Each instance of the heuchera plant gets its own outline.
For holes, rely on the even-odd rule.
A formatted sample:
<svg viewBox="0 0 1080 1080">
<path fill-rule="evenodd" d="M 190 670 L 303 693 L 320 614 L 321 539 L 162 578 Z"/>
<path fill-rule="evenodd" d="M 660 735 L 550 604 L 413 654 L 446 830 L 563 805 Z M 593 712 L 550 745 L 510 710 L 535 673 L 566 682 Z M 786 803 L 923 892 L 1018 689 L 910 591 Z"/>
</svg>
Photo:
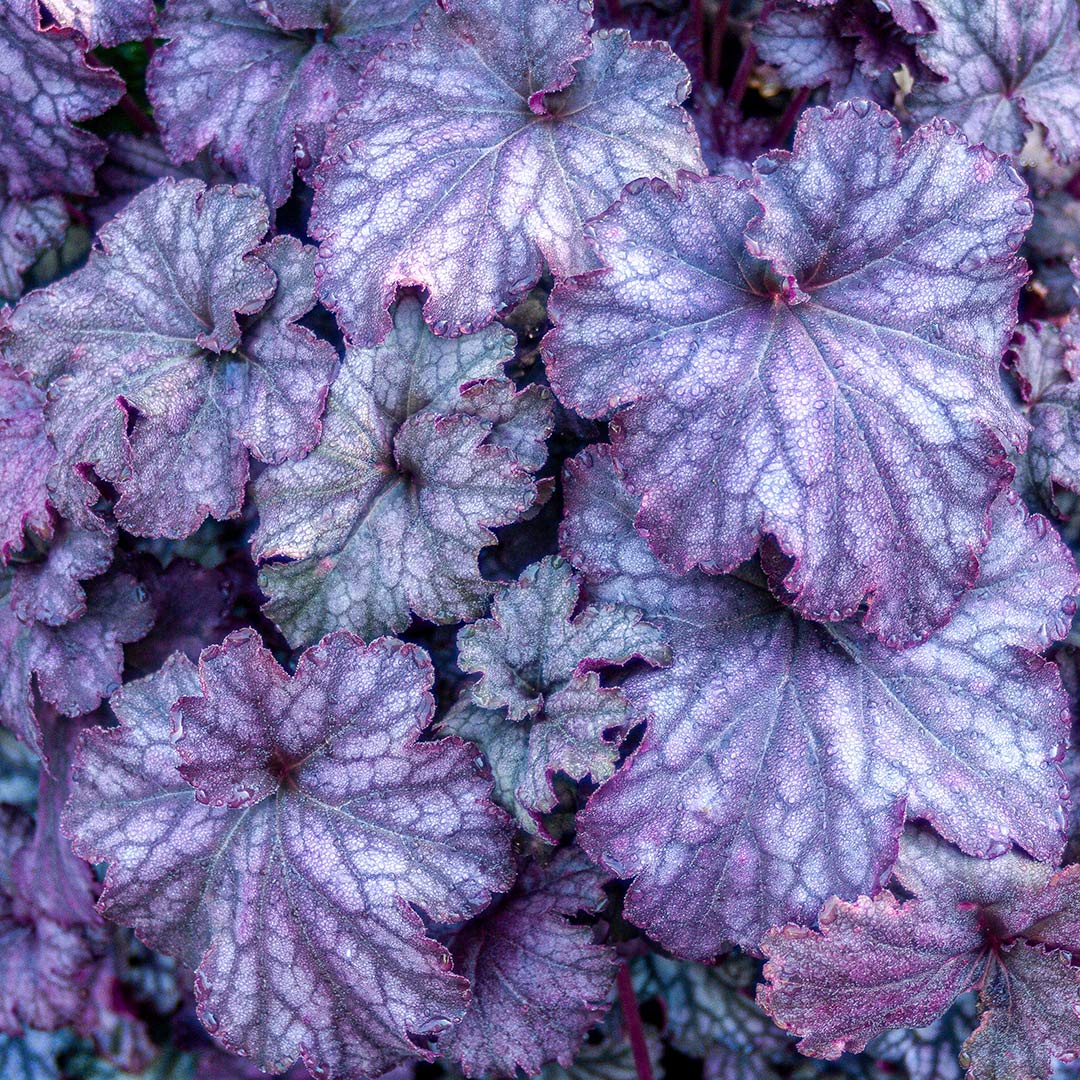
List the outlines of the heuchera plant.
<svg viewBox="0 0 1080 1080">
<path fill-rule="evenodd" d="M 9 0 L 0 5 L 0 1079 L 5 1080 L 441 1080 L 1067 1080 L 1080 1070 L 1080 332 L 1080 4 L 1068 0 Z"/>
</svg>

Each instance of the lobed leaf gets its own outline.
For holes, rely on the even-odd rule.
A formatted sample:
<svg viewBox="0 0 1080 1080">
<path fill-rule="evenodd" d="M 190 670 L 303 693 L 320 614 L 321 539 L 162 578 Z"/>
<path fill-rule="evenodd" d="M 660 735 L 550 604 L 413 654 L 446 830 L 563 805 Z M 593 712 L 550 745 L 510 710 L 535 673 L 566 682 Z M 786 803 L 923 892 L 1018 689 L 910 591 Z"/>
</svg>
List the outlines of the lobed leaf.
<svg viewBox="0 0 1080 1080">
<path fill-rule="evenodd" d="M 1067 708 L 1056 668 L 1033 655 L 1067 633 L 1080 580 L 1070 557 L 1044 518 L 1029 518 L 1016 501 L 1001 497 L 993 507 L 993 534 L 975 586 L 965 594 L 951 622 L 921 646 L 899 651 L 883 646 L 854 622 L 810 624 L 777 600 L 753 566 L 731 576 L 675 575 L 658 561 L 632 525 L 637 502 L 616 477 L 607 451 L 594 447 L 567 465 L 562 549 L 598 599 L 634 604 L 669 634 L 674 660 L 669 668 L 630 675 L 620 687 L 637 714 L 651 717 L 642 743 L 622 769 L 596 792 L 578 818 L 578 841 L 616 875 L 632 879 L 625 914 L 668 948 L 687 958 L 709 960 L 730 940 L 753 951 L 767 928 L 790 919 L 810 920 L 826 898 L 873 892 L 892 863 L 904 815 L 925 820 L 973 855 L 992 856 L 1014 842 L 1050 861 L 1062 852 L 1062 776 L 1054 762 L 1067 730 Z"/>
<path fill-rule="evenodd" d="M 169 0 L 158 34 L 169 40 L 155 55 L 148 74 L 148 91 L 162 131 L 164 145 L 175 164 L 192 160 L 204 149 L 239 179 L 260 188 L 272 208 L 285 203 L 292 189 L 294 166 L 305 176 L 322 155 L 326 128 L 339 108 L 357 97 L 360 76 L 373 56 L 390 42 L 405 40 L 428 0 L 325 0 L 321 2 L 261 3 L 238 0 Z"/>
<path fill-rule="evenodd" d="M 984 0 L 976 5 L 959 0 L 919 0 L 933 19 L 934 30 L 918 41 L 917 48 L 926 64 L 944 77 L 944 82 L 920 81 L 907 101 L 917 122 L 941 115 L 958 123 L 973 142 L 981 142 L 996 153 L 1015 154 L 1021 150 L 1027 131 L 1036 124 L 1044 128 L 1046 144 L 1062 162 L 1080 154 L 1080 33 L 1077 9 L 1072 0 L 1037 0 L 1017 5 L 1004 0 Z"/>
<path fill-rule="evenodd" d="M 23 275 L 43 252 L 59 244 L 68 226 L 68 212 L 62 200 L 54 195 L 30 200 L 0 198 L 0 301 L 14 301 L 22 294 Z"/>
<path fill-rule="evenodd" d="M 45 6 L 58 25 L 79 31 L 93 48 L 100 45 L 112 46 L 122 42 L 145 39 L 153 36 L 155 17 L 155 0 L 43 0 Z"/>
<path fill-rule="evenodd" d="M 383 339 L 392 326 L 388 311 L 399 286 L 422 286 L 427 292 L 424 315 L 438 333 L 462 333 L 489 323 L 496 312 L 523 297 L 539 279 L 545 262 L 559 278 L 601 266 L 585 242 L 582 221 L 606 209 L 626 182 L 644 175 L 673 179 L 680 168 L 704 172 L 692 124 L 680 105 L 690 89 L 687 69 L 664 44 L 633 44 L 625 31 L 588 34 L 589 8 L 570 0 L 472 0 L 467 4 L 447 0 L 428 9 L 410 45 L 386 49 L 365 73 L 358 100 L 337 116 L 324 163 L 317 172 L 311 234 L 320 240 L 319 292 L 351 340 L 367 347 Z"/>
<path fill-rule="evenodd" d="M 286 235 L 258 247 L 269 223 L 263 198 L 251 188 L 206 188 L 200 181 L 165 179 L 133 198 L 121 214 L 102 229 L 85 268 L 25 298 L 12 314 L 7 356 L 14 365 L 51 384 L 45 426 L 60 455 L 49 482 L 61 509 L 78 521 L 95 520 L 88 506 L 98 495 L 86 478 L 87 468 L 115 485 L 121 496 L 114 510 L 120 526 L 139 535 L 186 537 L 210 514 L 222 518 L 238 514 L 248 473 L 248 450 L 260 460 L 276 462 L 306 452 L 318 440 L 320 415 L 336 360 L 332 347 L 296 323 L 313 306 L 312 251 Z"/>
<path fill-rule="evenodd" d="M 414 908 L 443 923 L 472 915 L 511 882 L 506 828 L 461 742 L 417 742 L 433 711 L 430 662 L 416 648 L 385 638 L 366 646 L 349 633 L 334 634 L 303 654 L 290 678 L 248 629 L 203 652 L 198 669 L 177 655 L 155 675 L 126 685 L 111 701 L 122 727 L 89 733 L 82 746 L 64 824 L 83 858 L 111 862 L 99 907 L 105 915 L 133 928 L 144 942 L 195 967 L 200 1019 L 219 1041 L 270 1071 L 282 1071 L 298 1056 L 326 1077 L 378 1074 L 410 1053 L 431 1059 L 417 1037 L 438 1034 L 462 1014 L 467 1000 L 464 980 L 450 973 L 449 955 L 428 936 Z"/>
<path fill-rule="evenodd" d="M 609 414 L 616 458 L 631 488 L 644 497 L 637 523 L 662 559 L 676 570 L 732 571 L 769 536 L 793 561 L 783 583 L 801 614 L 820 621 L 847 618 L 869 597 L 865 628 L 896 646 L 922 640 L 947 620 L 977 572 L 977 556 L 987 542 L 989 505 L 1012 474 L 1001 445 L 1021 445 L 1025 424 L 1009 407 L 997 374 L 1025 271 L 1014 252 L 1031 215 L 1021 184 L 1009 165 L 968 144 L 948 125 L 934 121 L 903 143 L 896 120 L 866 101 L 803 113 L 792 153 L 778 151 L 758 161 L 750 188 L 725 177 L 683 179 L 677 191 L 657 183 L 631 185 L 621 202 L 591 225 L 598 256 L 610 269 L 555 288 L 549 308 L 556 326 L 545 339 L 551 385 L 562 401 L 592 417 Z"/>
</svg>

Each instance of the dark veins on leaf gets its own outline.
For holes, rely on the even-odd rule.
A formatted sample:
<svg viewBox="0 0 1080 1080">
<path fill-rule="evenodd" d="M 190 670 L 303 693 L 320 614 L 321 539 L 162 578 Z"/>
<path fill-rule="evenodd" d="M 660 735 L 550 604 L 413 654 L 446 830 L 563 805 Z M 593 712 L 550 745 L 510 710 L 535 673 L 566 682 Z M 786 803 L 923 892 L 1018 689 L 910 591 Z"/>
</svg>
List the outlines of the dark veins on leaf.
<svg viewBox="0 0 1080 1080">
<path fill-rule="evenodd" d="M 1080 970 L 1071 963 L 1080 947 L 1080 866 L 1057 871 L 1013 851 L 992 860 L 971 859 L 927 830 L 906 832 L 894 874 L 896 884 L 914 897 L 903 901 L 887 890 L 851 903 L 833 899 L 820 912 L 820 933 L 796 925 L 770 931 L 762 945 L 768 960 L 758 998 L 784 1028 L 802 1036 L 799 1049 L 814 1056 L 837 1057 L 844 1050 L 859 1051 L 871 1038 L 890 1028 L 921 1027 L 941 1017 L 960 994 L 977 989 L 979 1024 L 964 1044 L 962 1060 L 972 1080 L 1020 1077 L 1042 1080 L 1050 1075 L 1051 1057 L 1074 1058 L 1080 1050 Z"/>
<path fill-rule="evenodd" d="M 6 359 L 50 387 L 45 427 L 60 456 L 48 478 L 51 495 L 61 510 L 83 524 L 97 521 L 90 506 L 98 496 L 86 470 L 114 484 L 121 496 L 114 510 L 120 526 L 138 535 L 183 537 L 195 531 L 208 514 L 222 519 L 240 513 L 250 451 L 260 461 L 277 462 L 308 451 L 319 438 L 319 418 L 336 363 L 335 350 L 296 322 L 313 306 L 312 249 L 285 235 L 261 245 L 269 223 L 263 196 L 250 187 L 206 187 L 201 181 L 164 179 L 135 197 L 100 233 L 86 266 L 46 289 L 29 294 L 11 314 Z"/>
<path fill-rule="evenodd" d="M 652 664 L 666 664 L 671 658 L 660 630 L 643 621 L 638 611 L 619 604 L 579 605 L 580 586 L 568 563 L 550 558 L 527 568 L 516 582 L 500 588 L 493 603 L 492 618 L 476 621 L 458 632 L 458 664 L 464 672 L 481 674 L 479 682 L 466 686 L 442 722 L 445 728 L 480 746 L 493 772 L 496 799 L 515 816 L 524 830 L 552 840 L 541 818 L 558 805 L 554 774 L 601 782 L 614 774 L 621 739 L 638 719 L 621 690 L 600 686 L 600 672 L 639 659 Z"/>
<path fill-rule="evenodd" d="M 867 101 L 803 113 L 792 152 L 777 151 L 757 161 L 751 187 L 722 177 L 683 178 L 677 191 L 658 183 L 636 184 L 591 227 L 596 252 L 612 268 L 555 288 L 549 306 L 555 327 L 544 340 L 552 387 L 563 402 L 592 417 L 610 414 L 614 454 L 632 489 L 644 497 L 637 523 L 659 556 L 675 569 L 733 570 L 770 535 L 793 561 L 783 583 L 798 611 L 818 620 L 846 619 L 870 596 L 863 626 L 893 646 L 921 640 L 946 621 L 973 580 L 989 533 L 988 507 L 1012 474 L 1002 445 L 1021 445 L 1026 424 L 1012 411 L 1000 383 L 998 366 L 1013 325 L 1025 267 L 1015 253 L 1032 214 L 1022 183 L 1008 163 L 967 142 L 950 124 L 934 120 L 903 143 L 896 120 Z"/>
<path fill-rule="evenodd" d="M 1056 668 L 1035 655 L 1067 633 L 1080 583 L 1073 561 L 1044 518 L 1028 517 L 1015 498 L 1000 497 L 993 507 L 994 533 L 975 586 L 965 594 L 950 623 L 922 645 L 900 651 L 883 646 L 855 622 L 811 624 L 777 600 L 760 571 L 750 564 L 731 576 L 675 575 L 658 561 L 632 525 L 637 503 L 615 476 L 607 447 L 584 452 L 567 466 L 563 552 L 582 572 L 590 599 L 633 604 L 668 634 L 674 659 L 670 667 L 632 674 L 619 686 L 634 710 L 651 718 L 639 749 L 578 815 L 578 842 L 613 872 L 633 880 L 626 902 L 626 916 L 671 950 L 691 958 L 709 960 L 731 941 L 753 951 L 767 928 L 790 919 L 810 920 L 827 897 L 873 892 L 893 861 L 904 815 L 924 819 L 974 855 L 995 856 L 1014 840 L 1040 858 L 1055 860 L 1063 848 L 1062 775 L 1054 760 L 1068 733 L 1068 707 Z"/>
<path fill-rule="evenodd" d="M 572 0 L 451 0 L 428 8 L 412 44 L 383 51 L 364 75 L 359 98 L 337 117 L 325 160 L 316 173 L 312 232 L 320 243 L 319 295 L 337 315 L 348 338 L 367 346 L 382 340 L 391 327 L 388 311 L 399 285 L 421 285 L 428 291 L 424 317 L 441 333 L 461 333 L 489 323 L 496 312 L 521 298 L 540 278 L 545 262 L 557 277 L 580 273 L 603 265 L 585 243 L 583 221 L 607 208 L 625 183 L 645 175 L 674 180 L 679 168 L 703 172 L 696 134 L 681 104 L 690 89 L 687 69 L 665 44 L 632 42 L 625 31 L 589 33 L 589 8 Z"/>
<path fill-rule="evenodd" d="M 303 654 L 290 677 L 249 629 L 202 653 L 198 669 L 177 654 L 156 675 L 127 684 L 111 700 L 121 727 L 90 732 L 81 747 L 63 824 L 82 857 L 111 863 L 99 904 L 102 913 L 132 928 L 148 944 L 193 966 L 200 1019 L 220 1043 L 273 1072 L 285 1069 L 299 1055 L 325 1078 L 379 1074 L 409 1054 L 432 1056 L 415 1037 L 437 1035 L 464 1013 L 466 982 L 452 973 L 447 951 L 428 936 L 415 908 L 444 924 L 475 914 L 512 882 L 506 819 L 488 800 L 489 787 L 472 764 L 473 753 L 459 740 L 417 741 L 433 712 L 431 663 L 417 648 L 384 638 L 366 646 L 348 632 L 331 635 Z"/>
<path fill-rule="evenodd" d="M 326 128 L 341 106 L 357 98 L 360 74 L 379 50 L 394 41 L 407 41 L 427 0 L 170 0 L 158 32 L 169 41 L 156 53 L 149 71 L 148 89 L 169 155 L 176 163 L 191 161 L 205 148 L 237 178 L 260 187 L 272 207 L 280 206 L 289 197 L 295 165 L 305 177 L 322 156 Z"/>
<path fill-rule="evenodd" d="M 348 629 L 365 637 L 404 630 L 412 613 L 443 624 L 482 615 L 494 585 L 480 577 L 477 552 L 496 540 L 490 529 L 519 519 L 533 503 L 538 491 L 532 475 L 544 462 L 551 423 L 550 393 L 536 385 L 518 392 L 502 370 L 514 351 L 513 334 L 495 327 L 457 338 L 435 337 L 423 321 L 419 300 L 410 295 L 402 298 L 394 315 L 394 330 L 381 345 L 366 350 L 350 346 L 329 395 L 321 442 L 305 459 L 266 470 L 255 483 L 254 496 L 261 520 L 251 542 L 254 556 L 264 562 L 259 583 L 270 600 L 265 610 L 294 645 L 309 643 L 336 629 Z"/>
</svg>

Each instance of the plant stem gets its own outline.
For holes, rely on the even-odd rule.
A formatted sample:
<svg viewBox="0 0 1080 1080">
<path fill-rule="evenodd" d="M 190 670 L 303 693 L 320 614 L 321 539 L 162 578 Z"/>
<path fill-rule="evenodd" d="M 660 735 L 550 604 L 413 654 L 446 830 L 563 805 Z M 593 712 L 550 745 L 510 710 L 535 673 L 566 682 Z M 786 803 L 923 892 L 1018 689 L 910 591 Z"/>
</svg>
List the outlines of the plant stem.
<svg viewBox="0 0 1080 1080">
<path fill-rule="evenodd" d="M 809 98 L 811 92 L 810 88 L 802 88 L 793 94 L 783 113 L 778 119 L 770 137 L 770 146 L 777 147 L 783 143 Z"/>
<path fill-rule="evenodd" d="M 638 1080 L 653 1080 L 652 1068 L 643 1026 L 628 962 L 623 962 L 619 968 L 617 976 L 617 989 L 625 1028 L 632 1050 Z"/>
<path fill-rule="evenodd" d="M 726 33 L 731 0 L 721 0 L 713 21 L 710 38 L 710 45 L 707 66 L 707 80 L 715 86 L 719 86 L 719 78 L 723 44 Z"/>
</svg>

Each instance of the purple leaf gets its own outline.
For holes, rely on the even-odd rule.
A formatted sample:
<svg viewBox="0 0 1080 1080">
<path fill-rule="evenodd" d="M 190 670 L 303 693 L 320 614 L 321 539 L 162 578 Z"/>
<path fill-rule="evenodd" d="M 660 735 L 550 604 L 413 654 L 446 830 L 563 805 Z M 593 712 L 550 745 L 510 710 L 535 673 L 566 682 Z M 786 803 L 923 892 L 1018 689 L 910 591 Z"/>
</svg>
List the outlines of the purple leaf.
<svg viewBox="0 0 1080 1080">
<path fill-rule="evenodd" d="M 889 1032 L 874 1041 L 868 1051 L 876 1057 L 902 1064 L 911 1080 L 963 1080 L 967 1069 L 958 1061 L 963 1045 L 975 1024 L 976 1014 L 974 998 L 965 994 L 940 1018 L 923 1028 L 915 1029 L 900 1029 Z"/>
<path fill-rule="evenodd" d="M 896 882 L 915 898 L 902 902 L 887 891 L 849 903 L 833 898 L 821 912 L 819 933 L 794 925 L 771 931 L 763 943 L 768 960 L 758 998 L 781 1026 L 802 1036 L 798 1049 L 813 1056 L 836 1058 L 843 1050 L 858 1051 L 874 1036 L 893 1027 L 922 1027 L 941 1016 L 958 995 L 976 987 L 981 1023 L 963 1047 L 970 1080 L 990 1080 L 1000 1077 L 1048 1078 L 1051 1057 L 1075 1057 L 1080 1048 L 1080 975 L 1069 959 L 1078 949 L 1075 933 L 1080 923 L 1080 879 L 1075 866 L 1058 872 L 1012 851 L 990 861 L 970 858 L 927 831 L 906 834 L 895 872 Z"/>
<path fill-rule="evenodd" d="M 30 817 L 7 806 L 0 808 L 0 1032 L 10 1035 L 21 1035 L 24 1025 L 41 1030 L 51 1030 L 76 1024 L 82 1015 L 94 961 L 102 943 L 99 934 L 78 926 L 64 926 L 34 909 L 34 892 L 26 893 L 11 871 L 12 862 L 32 839 L 33 827 Z"/>
<path fill-rule="evenodd" d="M 1022 148 L 1027 130 L 1034 124 L 1046 129 L 1045 143 L 1062 162 L 1080 155 L 1080 34 L 1076 4 L 1069 0 L 1034 0 L 1021 4 L 992 0 L 974 5 L 963 0 L 920 0 L 933 19 L 936 29 L 918 41 L 918 50 L 927 65 L 945 77 L 944 83 L 919 82 L 906 101 L 917 122 L 941 115 L 957 122 L 973 142 L 981 142 L 997 153 L 1017 153 Z"/>
<path fill-rule="evenodd" d="M 90 713 L 119 685 L 123 666 L 122 644 L 139 639 L 151 628 L 152 612 L 135 580 L 126 574 L 97 578 L 86 586 L 86 613 L 62 626 L 20 622 L 11 607 L 12 571 L 0 572 L 0 722 L 39 753 L 43 752 L 42 734 L 34 712 L 33 683 L 44 700 L 68 717 Z"/>
<path fill-rule="evenodd" d="M 200 1019 L 221 1043 L 272 1071 L 284 1070 L 299 1055 L 324 1077 L 375 1075 L 409 1054 L 432 1057 L 413 1037 L 439 1033 L 464 1013 L 465 982 L 451 973 L 446 951 L 427 936 L 413 905 L 441 923 L 473 915 L 511 881 L 505 819 L 492 806 L 466 746 L 455 740 L 417 742 L 432 713 L 430 663 L 418 649 L 385 638 L 366 646 L 350 634 L 333 635 L 303 654 L 290 678 L 248 629 L 203 652 L 198 671 L 178 655 L 153 676 L 127 685 L 111 700 L 122 727 L 89 733 L 81 749 L 63 825 L 84 858 L 111 862 L 99 908 L 152 946 L 196 968 Z"/>
<path fill-rule="evenodd" d="M 480 681 L 467 688 L 443 721 L 446 729 L 480 746 L 494 776 L 496 800 L 513 814 L 524 830 L 552 840 L 541 819 L 558 805 L 553 779 L 557 772 L 578 781 L 587 777 L 598 783 L 613 775 L 621 741 L 637 719 L 620 690 L 601 687 L 597 672 L 638 659 L 661 665 L 671 658 L 660 631 L 641 620 L 639 611 L 620 605 L 585 606 L 577 615 L 580 587 L 569 566 L 558 559 L 546 559 L 525 569 L 518 581 L 501 588 L 493 603 L 493 617 L 467 625 L 458 635 L 458 665 L 467 673 L 483 673 Z"/>
<path fill-rule="evenodd" d="M 1032 655 L 1067 633 L 1080 577 L 1054 530 L 1003 495 L 993 507 L 993 534 L 976 585 L 963 596 L 951 622 L 921 646 L 899 651 L 885 647 L 853 623 L 811 624 L 777 601 L 752 566 L 732 576 L 675 575 L 656 560 L 632 525 L 636 501 L 617 480 L 605 450 L 596 447 L 567 466 L 562 551 L 584 573 L 592 598 L 634 604 L 669 634 L 674 660 L 670 668 L 631 675 L 620 687 L 637 714 L 652 717 L 639 749 L 578 815 L 578 841 L 614 873 L 635 880 L 627 896 L 626 915 L 671 950 L 689 958 L 710 959 L 730 940 L 752 950 L 768 927 L 789 919 L 809 920 L 830 894 L 851 898 L 874 890 L 892 862 L 904 814 L 923 819 L 973 854 L 990 856 L 1015 841 L 1043 859 L 1057 859 L 1062 847 L 1060 770 L 1052 763 L 1067 734 L 1067 706 L 1056 668 Z"/>
<path fill-rule="evenodd" d="M 49 513 L 46 480 L 56 454 L 45 435 L 44 420 L 45 394 L 6 364 L 0 363 L 0 563 L 6 563 L 13 552 L 23 547 L 25 531 L 46 542 L 52 535 L 53 523 Z"/>
<path fill-rule="evenodd" d="M 1075 379 L 1080 360 L 1080 323 L 1072 318 L 1060 328 L 1053 324 L 1025 324 L 1019 328 L 1011 350 L 1013 367 L 1019 380 L 1026 413 L 1031 429 L 1024 461 L 1024 478 L 1048 507 L 1056 507 L 1055 488 L 1080 494 L 1080 386 Z"/>
<path fill-rule="evenodd" d="M 12 312 L 8 358 L 41 380 L 52 380 L 46 427 L 61 456 L 49 482 L 63 510 L 77 519 L 93 518 L 85 507 L 98 494 L 83 473 L 89 467 L 121 491 L 115 510 L 119 525 L 138 535 L 183 537 L 195 531 L 208 514 L 221 518 L 238 514 L 248 473 L 248 450 L 259 460 L 276 462 L 306 452 L 317 441 L 326 388 L 336 364 L 334 349 L 295 322 L 313 306 L 312 250 L 284 235 L 259 248 L 269 220 L 263 198 L 251 188 L 206 188 L 201 182 L 164 180 L 132 199 L 122 214 L 103 228 L 86 267 L 46 289 L 31 294 Z M 237 315 L 258 315 L 240 327 Z"/>
<path fill-rule="evenodd" d="M 631 185 L 623 200 L 591 226 L 598 255 L 611 269 L 556 288 L 549 308 L 556 327 L 545 339 L 552 386 L 563 402 L 593 417 L 623 406 L 610 424 L 616 458 L 632 489 L 645 496 L 637 523 L 661 558 L 676 569 L 731 570 L 752 555 L 765 534 L 795 560 L 783 583 L 800 613 L 818 620 L 846 619 L 870 596 L 864 627 L 894 645 L 921 640 L 947 620 L 977 571 L 977 556 L 987 541 L 989 504 L 1012 475 L 1001 442 L 1020 445 L 1025 427 L 1002 392 L 997 366 L 1013 325 L 1024 265 L 1014 254 L 1031 213 L 1014 170 L 939 122 L 920 128 L 905 145 L 892 116 L 865 101 L 803 113 L 792 153 L 777 151 L 758 161 L 753 188 L 726 178 L 684 178 L 678 193 L 658 183 Z"/>
<path fill-rule="evenodd" d="M 593 7 L 595 29 L 627 29 L 635 41 L 664 41 L 686 65 L 692 77 L 693 85 L 697 90 L 705 82 L 702 14 L 700 5 L 682 3 L 678 0 L 597 0 Z"/>
<path fill-rule="evenodd" d="M 148 90 L 169 156 L 177 163 L 193 159 L 205 148 L 235 176 L 260 188 L 273 208 L 284 203 L 292 190 L 294 165 L 300 164 L 302 175 L 322 156 L 325 129 L 339 108 L 357 97 L 360 74 L 377 51 L 392 41 L 406 40 L 427 0 L 342 0 L 247 3 L 243 0 L 170 0 L 158 32 L 169 41 L 155 55 L 148 74 Z"/>
<path fill-rule="evenodd" d="M 24 274 L 43 252 L 58 245 L 63 237 L 68 226 L 68 212 L 61 198 L 50 196 L 31 201 L 0 198 L 0 301 L 15 301 L 21 294 Z"/>
<path fill-rule="evenodd" d="M 57 1061 L 58 1055 L 68 1047 L 66 1033 L 58 1036 L 50 1033 L 28 1030 L 20 1036 L 9 1036 L 0 1034 L 0 1074 L 11 1080 L 61 1080 L 61 1073 Z"/>
<path fill-rule="evenodd" d="M 35 561 L 21 562 L 14 568 L 10 602 L 16 617 L 26 624 L 37 622 L 52 626 L 61 626 L 76 619 L 87 611 L 86 593 L 81 583 L 105 572 L 111 563 L 116 539 L 115 530 L 110 528 L 83 529 L 61 519 L 46 553 Z"/>
<path fill-rule="evenodd" d="M 7 0 L 0 8 L 0 186 L 10 198 L 30 198 L 62 192 L 90 195 L 94 189 L 93 171 L 105 155 L 105 144 L 99 138 L 73 126 L 73 122 L 97 117 L 120 99 L 125 86 L 112 70 L 88 66 L 77 36 L 62 28 L 39 30 L 38 0 Z"/>
<path fill-rule="evenodd" d="M 295 560 L 265 563 L 259 585 L 270 598 L 266 611 L 294 645 L 313 641 L 341 627 L 368 637 L 405 628 L 411 611 L 436 623 L 481 615 L 494 585 L 480 578 L 477 551 L 495 541 L 489 528 L 517 520 L 533 502 L 537 491 L 530 475 L 544 460 L 544 441 L 551 428 L 549 395 L 536 386 L 516 394 L 500 373 L 513 354 L 513 336 L 496 327 L 455 339 L 436 338 L 424 324 L 419 302 L 410 295 L 398 305 L 393 333 L 376 349 L 349 348 L 330 394 L 321 442 L 304 460 L 266 470 L 255 483 L 255 502 L 261 518 L 251 546 L 258 560 Z"/>
<path fill-rule="evenodd" d="M 594 944 L 592 928 L 567 921 L 580 912 L 595 912 L 604 904 L 603 877 L 580 852 L 570 847 L 556 854 L 547 868 L 533 862 L 521 875 L 512 892 L 458 932 L 451 943 L 455 969 L 470 981 L 471 999 L 463 1020 L 439 1040 L 439 1052 L 459 1064 L 466 1078 L 489 1074 L 534 1076 L 549 1061 L 569 1067 L 585 1035 L 606 1013 L 615 983 L 614 950 Z"/>
<path fill-rule="evenodd" d="M 108 46 L 153 36 L 155 16 L 154 0 L 43 0 L 44 5 L 59 25 L 79 31 L 93 48 L 100 45 Z"/>
<path fill-rule="evenodd" d="M 560 559 L 546 559 L 527 568 L 515 583 L 501 587 L 492 604 L 492 616 L 464 627 L 458 635 L 459 665 L 463 671 L 481 675 L 471 692 L 473 700 L 484 709 L 506 708 L 509 720 L 515 722 L 540 714 L 549 696 L 588 672 L 626 664 L 637 658 L 658 666 L 671 661 L 661 631 L 642 620 L 639 611 L 610 604 L 586 607 L 579 611 L 580 586 L 570 567 Z"/>
<path fill-rule="evenodd" d="M 320 241 L 319 296 L 334 310 L 347 336 L 362 346 L 383 340 L 391 326 L 388 310 L 400 285 L 420 285 L 428 291 L 424 316 L 441 333 L 460 333 L 489 323 L 497 311 L 519 300 L 539 280 L 545 261 L 557 277 L 577 274 L 603 265 L 586 245 L 581 222 L 605 209 L 628 181 L 645 175 L 674 179 L 678 169 L 704 170 L 692 124 L 680 104 L 690 89 L 688 72 L 666 45 L 632 43 L 625 31 L 588 35 L 589 7 L 567 0 L 472 0 L 467 4 L 447 1 L 429 9 L 410 46 L 388 49 L 368 68 L 359 99 L 337 118 L 326 160 L 317 173 L 311 233 Z"/>
<path fill-rule="evenodd" d="M 743 1055 L 755 1053 L 776 1056 L 789 1045 L 789 1041 L 755 1003 L 751 989 L 758 976 L 759 965 L 744 956 L 729 958 L 715 966 L 670 959 L 650 952 L 635 964 L 635 987 L 642 1002 L 655 997 L 663 1007 L 665 1019 L 664 1036 L 678 1051 L 692 1057 L 704 1057 L 721 1045 Z"/>
</svg>

